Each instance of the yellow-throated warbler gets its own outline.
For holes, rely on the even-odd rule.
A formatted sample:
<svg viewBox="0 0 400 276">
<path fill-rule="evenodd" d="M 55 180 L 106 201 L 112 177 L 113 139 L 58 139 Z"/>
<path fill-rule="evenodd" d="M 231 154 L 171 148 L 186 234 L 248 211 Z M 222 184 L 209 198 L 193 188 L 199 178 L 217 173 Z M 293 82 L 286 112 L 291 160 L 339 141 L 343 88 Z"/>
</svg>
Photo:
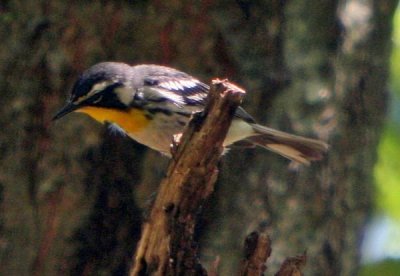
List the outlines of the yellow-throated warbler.
<svg viewBox="0 0 400 276">
<path fill-rule="evenodd" d="M 192 113 L 203 109 L 209 88 L 209 86 L 183 72 L 167 67 L 156 65 L 143 65 L 131 66 L 123 63 L 111 62 L 104 62 L 95 65 L 84 72 L 75 83 L 71 96 L 66 105 L 55 115 L 54 119 L 58 119 L 73 111 L 85 113 L 102 123 L 107 122 L 118 125 L 129 137 L 145 145 L 166 155 L 170 155 L 170 146 L 173 135 L 182 132 Z M 224 142 L 224 146 L 243 140 L 261 146 L 279 154 L 291 160 L 306 164 L 313 160 L 320 159 L 329 146 L 321 141 L 297 136 L 259 125 L 245 110 L 239 107 Z"/>
</svg>

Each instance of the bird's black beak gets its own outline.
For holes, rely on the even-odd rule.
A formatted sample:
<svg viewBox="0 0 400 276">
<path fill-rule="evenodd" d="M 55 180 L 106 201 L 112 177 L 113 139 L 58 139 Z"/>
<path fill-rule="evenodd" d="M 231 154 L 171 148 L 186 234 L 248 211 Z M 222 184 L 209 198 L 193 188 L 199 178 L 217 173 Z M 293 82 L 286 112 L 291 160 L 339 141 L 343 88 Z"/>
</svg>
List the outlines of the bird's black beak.
<svg viewBox="0 0 400 276">
<path fill-rule="evenodd" d="M 59 111 L 56 114 L 53 118 L 52 121 L 57 120 L 74 111 L 78 109 L 81 106 L 71 103 L 72 102 L 68 103 Z"/>
</svg>

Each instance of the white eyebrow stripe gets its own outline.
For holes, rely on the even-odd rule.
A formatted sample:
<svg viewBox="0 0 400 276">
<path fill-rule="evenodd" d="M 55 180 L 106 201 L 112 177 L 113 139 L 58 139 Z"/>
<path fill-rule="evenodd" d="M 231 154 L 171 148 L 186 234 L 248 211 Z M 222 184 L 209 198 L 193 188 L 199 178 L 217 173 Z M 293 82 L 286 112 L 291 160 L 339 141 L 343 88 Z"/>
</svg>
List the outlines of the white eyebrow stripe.
<svg viewBox="0 0 400 276">
<path fill-rule="evenodd" d="M 98 83 L 94 85 L 89 93 L 89 94 L 92 93 L 94 94 L 100 91 L 101 91 L 110 84 L 114 83 L 115 82 L 108 81 L 104 81 L 99 83 Z"/>
<path fill-rule="evenodd" d="M 93 85 L 93 86 L 91 90 L 86 94 L 78 98 L 74 101 L 74 104 L 78 104 L 85 100 L 102 91 L 108 86 L 115 82 L 109 81 L 104 81 Z"/>
</svg>

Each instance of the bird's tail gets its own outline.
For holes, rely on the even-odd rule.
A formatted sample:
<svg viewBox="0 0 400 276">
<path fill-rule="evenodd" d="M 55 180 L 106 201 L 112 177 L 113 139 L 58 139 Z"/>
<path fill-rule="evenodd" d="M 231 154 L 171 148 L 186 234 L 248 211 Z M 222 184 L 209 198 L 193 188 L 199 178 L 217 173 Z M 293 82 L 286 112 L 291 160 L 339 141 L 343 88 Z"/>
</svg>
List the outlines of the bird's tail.
<svg viewBox="0 0 400 276">
<path fill-rule="evenodd" d="M 322 158 L 324 153 L 328 150 L 329 145 L 322 141 L 303 137 L 290 134 L 263 126 L 256 124 L 251 124 L 257 135 L 247 138 L 246 140 L 252 143 L 265 148 L 281 155 L 289 159 L 300 163 L 307 164 L 314 160 L 318 160 Z"/>
</svg>

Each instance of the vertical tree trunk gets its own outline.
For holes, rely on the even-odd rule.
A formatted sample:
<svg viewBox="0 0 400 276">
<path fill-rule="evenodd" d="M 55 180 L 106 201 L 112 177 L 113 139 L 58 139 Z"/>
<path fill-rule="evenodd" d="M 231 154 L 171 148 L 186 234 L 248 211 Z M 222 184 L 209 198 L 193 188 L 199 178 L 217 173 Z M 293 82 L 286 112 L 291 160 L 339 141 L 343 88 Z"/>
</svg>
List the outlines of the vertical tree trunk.
<svg viewBox="0 0 400 276">
<path fill-rule="evenodd" d="M 231 252 L 238 252 L 242 238 L 247 232 L 258 228 L 266 229 L 271 236 L 273 250 L 270 259 L 273 272 L 285 256 L 299 254 L 306 250 L 310 261 L 305 270 L 306 275 L 355 275 L 358 267 L 362 231 L 372 204 L 372 171 L 376 156 L 376 149 L 385 112 L 387 71 L 390 52 L 391 19 L 397 1 L 371 1 L 367 3 L 356 1 L 306 1 L 290 1 L 284 7 L 284 19 L 281 24 L 286 30 L 283 46 L 286 67 L 290 82 L 265 113 L 264 118 L 269 118 L 269 124 L 283 129 L 316 136 L 329 141 L 331 149 L 326 159 L 307 168 L 289 169 L 286 162 L 267 154 L 254 154 L 247 152 L 229 156 L 225 173 L 220 185 L 218 206 L 216 210 L 220 216 L 212 222 L 206 239 L 206 256 L 221 255 L 222 274 L 230 274 L 234 271 Z M 263 66 L 255 60 L 249 68 Z M 271 21 L 266 20 L 265 26 L 271 26 Z M 253 10 L 267 10 L 266 6 Z M 238 31 L 249 32 L 243 28 Z"/>
</svg>

